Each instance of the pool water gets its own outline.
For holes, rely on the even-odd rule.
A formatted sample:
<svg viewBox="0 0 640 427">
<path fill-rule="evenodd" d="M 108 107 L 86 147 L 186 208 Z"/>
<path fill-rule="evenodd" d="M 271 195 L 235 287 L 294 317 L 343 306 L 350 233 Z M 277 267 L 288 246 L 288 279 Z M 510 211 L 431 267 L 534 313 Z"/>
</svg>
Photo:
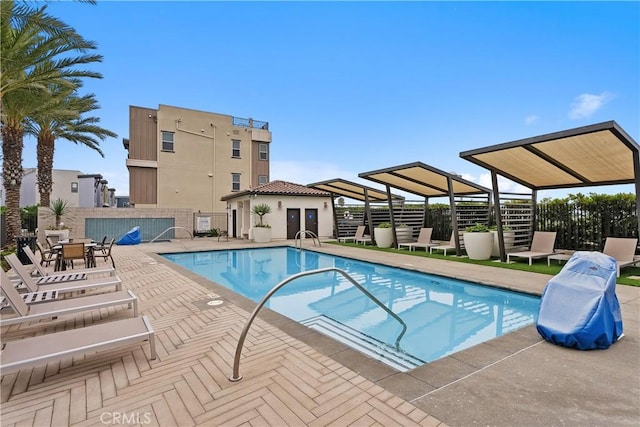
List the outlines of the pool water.
<svg viewBox="0 0 640 427">
<path fill-rule="evenodd" d="M 343 276 L 333 271 L 301 277 L 291 282 L 275 293 L 265 306 L 296 321 L 318 330 L 400 370 L 405 371 L 531 324 L 536 320 L 540 299 L 534 296 L 484 286 L 454 279 L 288 247 L 163 254 L 166 259 L 257 302 L 278 283 L 295 273 L 329 267 L 339 268 L 348 274 L 405 322 L 408 328 L 396 347 L 396 339 L 402 331 L 401 324 L 376 304 Z"/>
</svg>

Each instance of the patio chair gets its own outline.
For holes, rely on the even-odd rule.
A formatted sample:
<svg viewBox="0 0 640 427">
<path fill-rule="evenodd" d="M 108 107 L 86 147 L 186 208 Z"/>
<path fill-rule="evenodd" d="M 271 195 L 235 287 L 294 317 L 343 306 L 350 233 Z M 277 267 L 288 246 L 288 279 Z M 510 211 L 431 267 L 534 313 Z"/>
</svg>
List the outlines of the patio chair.
<svg viewBox="0 0 640 427">
<path fill-rule="evenodd" d="M 36 247 L 38 251 L 39 251 L 41 255 L 41 259 L 39 265 L 43 267 L 45 262 L 47 267 L 49 266 L 51 262 L 55 262 L 56 256 L 52 250 L 53 249 L 45 249 L 40 242 L 36 242 Z M 27 247 L 31 253 L 30 246 L 25 246 L 26 249 Z M 34 265 L 37 265 L 38 263 L 31 260 Z"/>
<path fill-rule="evenodd" d="M 418 238 L 416 242 L 402 243 L 398 243 L 398 249 L 401 249 L 403 247 L 407 247 L 409 251 L 413 251 L 417 248 L 424 248 L 426 252 L 426 250 L 432 246 L 436 246 L 437 244 L 431 242 L 431 236 L 434 228 L 421 228 Z"/>
<path fill-rule="evenodd" d="M 66 243 L 62 245 L 62 249 L 61 254 L 63 258 L 63 262 L 68 266 L 74 267 L 74 261 L 80 260 L 86 264 L 84 265 L 88 265 L 86 258 L 86 250 L 84 242 L 78 243 Z"/>
<path fill-rule="evenodd" d="M 112 321 L 95 325 L 11 341 L 3 343 L 4 347 L 0 355 L 0 369 L 3 375 L 25 368 L 43 365 L 51 362 L 115 348 L 148 340 L 150 347 L 150 359 L 157 359 L 154 330 L 146 316 Z"/>
<path fill-rule="evenodd" d="M 511 257 L 517 257 L 528 258 L 529 265 L 532 265 L 532 260 L 535 259 L 544 258 L 554 254 L 554 249 L 556 237 L 556 232 L 551 232 L 535 231 L 529 251 L 525 251 L 509 253 L 507 255 L 507 263 L 509 263 Z"/>
<path fill-rule="evenodd" d="M 122 290 L 122 282 L 120 278 L 116 276 L 112 276 L 101 278 L 78 280 L 72 280 L 40 283 L 30 276 L 26 268 L 19 260 L 15 254 L 11 254 L 6 256 L 7 261 L 17 275 L 19 279 L 29 291 L 33 293 L 47 290 L 50 291 L 57 291 L 61 293 L 78 291 L 111 286 L 115 286 L 116 291 Z"/>
<path fill-rule="evenodd" d="M 35 304 L 27 305 L 13 285 L 4 271 L 0 268 L 0 289 L 13 309 L 16 315 L 12 317 L 3 316 L 0 320 L 0 326 L 5 326 L 56 317 L 67 314 L 96 310 L 103 308 L 112 307 L 126 304 L 129 308 L 133 307 L 133 317 L 138 317 L 137 296 L 130 290 L 86 296 L 79 298 L 70 298 Z"/>
<path fill-rule="evenodd" d="M 607 237 L 604 247 L 603 253 L 612 257 L 616 260 L 617 268 L 617 277 L 619 277 L 621 268 L 639 263 L 640 259 L 635 258 L 635 253 L 637 248 L 638 240 L 637 238 L 625 238 Z"/>
<path fill-rule="evenodd" d="M 454 250 L 456 249 L 455 240 L 455 233 L 452 232 L 450 239 L 448 243 L 438 245 L 438 244 L 429 247 L 429 252 L 433 254 L 433 250 L 441 250 L 443 251 L 443 255 L 446 256 L 447 254 L 447 250 Z M 460 232 L 460 235 L 462 235 L 462 232 Z"/>
<path fill-rule="evenodd" d="M 112 249 L 113 246 L 115 242 L 115 238 L 112 238 L 108 247 L 107 248 L 106 252 L 101 252 L 95 253 L 93 254 L 94 258 L 104 258 L 104 259 L 106 263 L 109 258 L 111 259 L 113 269 L 115 269 L 115 263 L 111 253 Z"/>
<path fill-rule="evenodd" d="M 116 276 L 116 270 L 111 267 L 97 268 L 75 269 L 71 272 L 48 272 L 38 265 L 35 255 L 28 246 L 24 248 L 24 252 L 32 263 L 36 274 L 32 270 L 31 273 L 35 277 L 36 283 L 41 284 L 52 283 L 61 281 L 80 280 L 86 279 L 89 275 L 104 274 L 108 274 L 111 276 Z M 31 266 L 25 265 L 25 268 L 29 268 Z"/>
<path fill-rule="evenodd" d="M 101 241 L 95 245 L 97 246 L 94 247 L 94 251 L 100 251 L 103 253 L 105 253 L 107 248 L 106 245 L 106 241 L 108 237 L 107 235 L 104 235 Z"/>
<path fill-rule="evenodd" d="M 60 236 L 58 235 L 53 234 L 46 237 L 46 241 L 50 248 L 53 248 L 56 244 L 57 246 L 59 239 L 60 241 Z"/>
<path fill-rule="evenodd" d="M 365 227 L 364 225 L 359 225 L 361 226 L 358 226 L 354 235 L 352 236 L 339 237 L 338 240 L 339 242 L 346 243 L 346 242 L 351 241 L 356 242 L 356 239 L 364 237 Z"/>
</svg>

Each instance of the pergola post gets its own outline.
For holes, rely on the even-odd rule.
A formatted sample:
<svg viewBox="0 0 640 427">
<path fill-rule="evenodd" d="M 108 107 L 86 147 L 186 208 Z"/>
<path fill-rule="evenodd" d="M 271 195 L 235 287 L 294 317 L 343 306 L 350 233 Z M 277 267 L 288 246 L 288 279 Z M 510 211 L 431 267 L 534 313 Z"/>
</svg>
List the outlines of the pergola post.
<svg viewBox="0 0 640 427">
<path fill-rule="evenodd" d="M 393 206 L 393 201 L 391 197 L 391 189 L 389 185 L 387 183 L 386 187 L 387 197 L 390 214 L 390 219 L 392 231 L 393 243 L 393 247 L 397 249 L 398 247 L 396 232 L 395 218 Z"/>
<path fill-rule="evenodd" d="M 372 244 L 375 244 L 375 239 L 373 229 L 372 217 L 371 212 L 368 193 L 367 189 L 365 187 L 364 191 L 365 207 L 365 221 L 368 223 L 371 240 Z"/>
<path fill-rule="evenodd" d="M 494 205 L 496 222 L 497 230 L 497 236 L 499 248 L 500 258 L 501 262 L 506 262 L 506 254 L 504 242 L 503 224 L 502 217 L 501 209 L 500 196 L 498 185 L 497 173 L 493 170 L 491 170 L 491 174 L 493 193 Z"/>
<path fill-rule="evenodd" d="M 456 255 L 461 257 L 460 241 L 459 230 L 458 232 L 457 214 L 455 200 L 455 195 L 453 189 L 453 181 L 451 176 L 447 176 L 447 181 L 451 213 L 452 232 L 454 236 L 454 240 L 456 249 Z"/>
<path fill-rule="evenodd" d="M 427 218 L 429 207 L 429 197 L 425 196 L 424 200 L 423 213 L 423 227 L 427 227 Z"/>
<path fill-rule="evenodd" d="M 640 177 L 640 151 L 633 151 L 634 178 L 635 191 L 636 197 L 636 213 L 638 224 L 638 233 L 637 237 L 640 238 Z"/>
<path fill-rule="evenodd" d="M 335 204 L 335 200 L 336 194 L 332 192 L 330 192 L 331 198 L 331 203 L 333 215 L 334 229 L 334 238 L 338 239 L 339 235 L 339 226 L 336 208 Z"/>
</svg>

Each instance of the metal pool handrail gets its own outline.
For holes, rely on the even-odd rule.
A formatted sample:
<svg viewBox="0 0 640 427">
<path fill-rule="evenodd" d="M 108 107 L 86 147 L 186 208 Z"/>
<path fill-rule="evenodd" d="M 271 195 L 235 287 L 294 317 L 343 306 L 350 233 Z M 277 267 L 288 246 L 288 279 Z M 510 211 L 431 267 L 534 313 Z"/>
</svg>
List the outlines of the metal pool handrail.
<svg viewBox="0 0 640 427">
<path fill-rule="evenodd" d="M 168 228 L 153 239 L 148 243 L 152 243 L 154 242 L 159 238 L 169 231 L 173 229 L 182 229 L 187 232 L 190 236 L 193 241 L 193 236 L 186 228 L 178 226 L 174 226 L 176 227 L 170 227 Z"/>
<path fill-rule="evenodd" d="M 233 370 L 233 375 L 227 379 L 233 382 L 240 381 L 242 377 L 239 373 L 239 366 L 242 349 L 245 340 L 252 323 L 260 310 L 271 296 L 285 285 L 298 278 L 309 275 L 333 271 L 341 274 L 368 297 L 395 319 L 402 325 L 402 332 L 397 336 L 395 344 L 397 349 L 399 349 L 399 343 L 407 329 L 407 325 L 398 315 L 393 312 L 343 270 L 333 267 L 328 267 L 319 269 L 306 271 L 295 274 L 283 280 L 272 288 L 257 305 L 251 314 L 240 335 L 235 354 Z"/>
<path fill-rule="evenodd" d="M 298 248 L 298 241 L 300 241 L 300 249 L 302 249 L 302 236 L 310 235 L 312 238 L 314 246 L 316 246 L 316 239 L 318 243 L 318 246 L 322 246 L 319 238 L 313 231 L 307 230 L 301 230 L 297 232 L 295 236 L 294 241 L 295 248 Z"/>
</svg>

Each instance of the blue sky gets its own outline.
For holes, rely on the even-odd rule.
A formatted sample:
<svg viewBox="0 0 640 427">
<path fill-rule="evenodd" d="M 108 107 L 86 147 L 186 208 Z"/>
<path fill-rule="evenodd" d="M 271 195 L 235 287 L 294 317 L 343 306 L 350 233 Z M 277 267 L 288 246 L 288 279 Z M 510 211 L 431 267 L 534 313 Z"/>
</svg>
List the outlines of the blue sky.
<svg viewBox="0 0 640 427">
<path fill-rule="evenodd" d="M 95 41 L 105 61 L 91 67 L 105 76 L 102 80 L 85 83 L 86 92 L 95 93 L 102 108 L 96 112 L 103 126 L 119 134 L 101 143 L 106 157 L 63 140 L 56 143 L 54 168 L 102 174 L 119 195 L 128 195 L 128 175 L 122 139 L 128 137 L 128 105 L 157 108 L 161 104 L 269 121 L 273 137 L 271 148 L 271 177 L 303 184 L 339 177 L 378 187 L 357 177 L 359 173 L 416 161 L 459 174 L 489 187 L 488 172 L 458 157 L 461 151 L 615 119 L 630 136 L 640 143 L 640 2 L 247 2 L 99 1 L 95 6 L 74 2 L 51 2 L 48 12 L 66 22 L 86 38 Z M 631 185 L 542 193 L 538 196 L 560 197 L 570 192 L 633 192 Z M 36 166 L 35 142 L 26 140 L 23 167 Z M 505 183 L 500 190 L 514 189 Z"/>
</svg>

